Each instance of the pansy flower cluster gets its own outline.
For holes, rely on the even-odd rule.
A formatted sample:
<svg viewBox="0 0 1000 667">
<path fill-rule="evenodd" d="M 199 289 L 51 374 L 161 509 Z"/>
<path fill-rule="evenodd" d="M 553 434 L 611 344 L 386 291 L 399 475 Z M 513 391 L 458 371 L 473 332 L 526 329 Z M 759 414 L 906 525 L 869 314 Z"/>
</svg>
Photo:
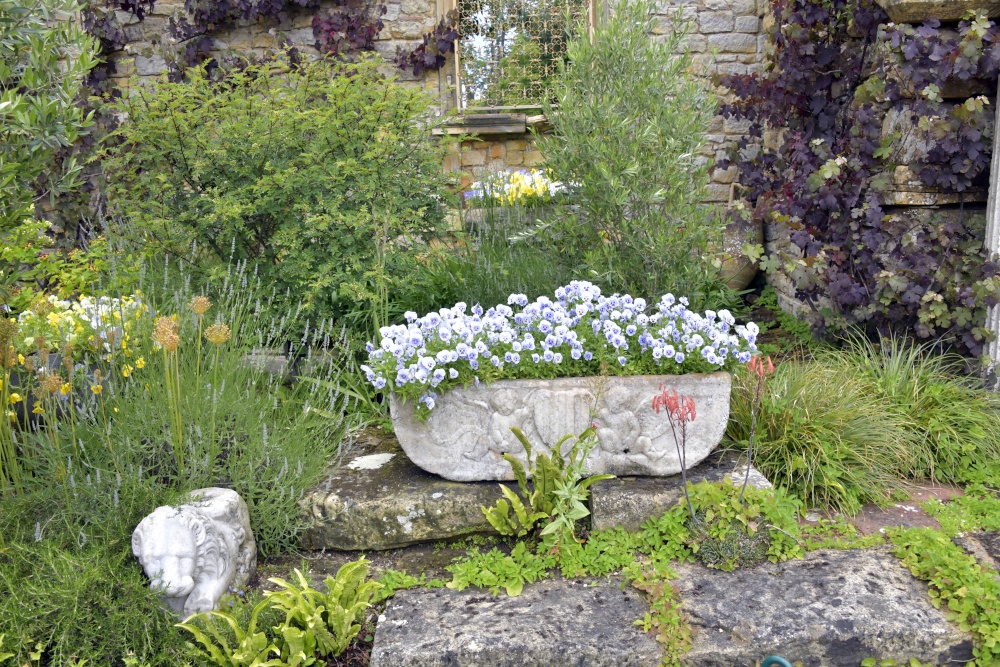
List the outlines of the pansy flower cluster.
<svg viewBox="0 0 1000 667">
<path fill-rule="evenodd" d="M 376 389 L 393 391 L 419 402 L 418 411 L 425 416 L 434 408 L 436 398 L 449 387 L 507 378 L 587 376 L 603 373 L 626 375 L 708 372 L 746 363 L 756 352 L 756 337 L 760 329 L 753 323 L 738 326 L 729 311 L 697 313 L 688 309 L 688 299 L 667 294 L 653 304 L 626 294 L 605 296 L 590 282 L 576 281 L 556 290 L 554 299 L 543 296 L 530 303 L 525 294 L 511 294 L 507 304 L 486 309 L 461 303 L 419 317 L 413 311 L 405 314 L 406 324 L 382 327 L 380 343 L 367 343 L 368 363 L 360 368 Z"/>
<path fill-rule="evenodd" d="M 473 204 L 478 200 L 507 206 L 518 205 L 546 204 L 566 189 L 562 184 L 551 180 L 543 170 L 520 170 L 513 172 L 502 171 L 488 176 L 472 184 L 466 194 L 467 199 Z"/>
</svg>

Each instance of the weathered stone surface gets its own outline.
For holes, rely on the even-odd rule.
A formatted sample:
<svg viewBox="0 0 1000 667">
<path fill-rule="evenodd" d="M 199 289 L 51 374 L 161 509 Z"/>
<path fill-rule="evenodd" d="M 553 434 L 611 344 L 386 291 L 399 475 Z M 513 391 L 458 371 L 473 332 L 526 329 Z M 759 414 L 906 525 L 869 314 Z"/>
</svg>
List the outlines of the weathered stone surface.
<svg viewBox="0 0 1000 667">
<path fill-rule="evenodd" d="M 447 539 L 475 533 L 494 532 L 479 508 L 493 505 L 502 495 L 496 482 L 454 483 L 426 472 L 412 464 L 393 438 L 378 438 L 372 435 L 366 437 L 359 451 L 340 468 L 333 469 L 323 481 L 303 498 L 301 505 L 311 523 L 303 537 L 302 544 L 305 549 L 384 550 L 420 542 Z"/>
<path fill-rule="evenodd" d="M 520 596 L 513 598 L 503 595 L 495 598 L 485 591 L 469 589 L 460 593 L 446 589 L 400 591 L 388 604 L 384 616 L 379 619 L 371 659 L 372 667 L 653 667 L 660 664 L 662 650 L 658 643 L 632 624 L 649 610 L 637 592 L 613 579 L 594 582 L 551 580 L 527 586 Z"/>
<path fill-rule="evenodd" d="M 974 556 L 979 563 L 985 567 L 990 567 L 996 570 L 1000 570 L 1000 531 L 988 531 L 984 532 L 971 532 L 955 538 L 953 540 L 968 553 Z"/>
<path fill-rule="evenodd" d="M 931 607 L 926 585 L 912 577 L 886 549 L 814 552 L 801 560 L 724 573 L 693 565 L 677 566 L 678 578 L 672 582 L 682 599 L 682 605 L 694 632 L 694 644 L 685 661 L 692 667 L 752 666 L 765 655 L 778 654 L 807 665 L 855 667 L 867 658 L 892 659 L 903 665 L 912 657 L 929 664 L 963 663 L 972 658 L 972 637 L 949 623 L 941 611 Z"/>
<path fill-rule="evenodd" d="M 246 504 L 239 494 L 230 489 L 210 487 L 189 492 L 187 501 L 178 507 L 164 506 L 158 507 L 138 524 L 132 535 L 132 551 L 151 580 L 151 587 L 162 590 L 164 602 L 174 611 L 185 615 L 213 610 L 227 588 L 242 588 L 256 569 L 256 545 Z"/>
<path fill-rule="evenodd" d="M 538 451 L 549 451 L 564 435 L 582 433 L 594 419 L 598 424 L 599 443 L 586 460 L 590 472 L 623 475 L 671 475 L 681 470 L 668 418 L 651 410 L 651 399 L 663 387 L 694 398 L 698 416 L 688 427 L 686 454 L 689 468 L 704 459 L 720 442 L 728 422 L 731 376 L 724 372 L 703 375 L 640 376 L 601 378 L 561 378 L 553 380 L 508 380 L 444 392 L 426 423 L 416 417 L 413 403 L 404 404 L 395 393 L 391 398 L 391 410 L 395 433 L 410 459 L 423 469 L 457 481 L 514 479 L 511 467 L 501 456 L 507 452 L 526 462 L 525 451 L 509 429 L 518 425 Z"/>
<path fill-rule="evenodd" d="M 968 11 L 985 12 L 990 19 L 1000 16 L 1000 3 L 995 0 L 875 0 L 885 10 L 891 20 L 898 23 L 919 23 L 925 20 L 934 18 L 944 21 L 954 21 L 962 19 Z"/>
<path fill-rule="evenodd" d="M 684 500 L 682 475 L 678 474 L 670 477 L 620 477 L 595 483 L 591 488 L 590 504 L 592 524 L 595 529 L 622 527 L 628 530 L 638 530 L 645 521 L 662 514 Z M 688 479 L 692 484 L 704 481 L 720 482 L 728 476 L 735 484 L 742 485 L 746 474 L 746 465 L 740 463 L 741 454 L 733 451 L 716 451 L 695 467 L 688 471 Z M 758 471 L 751 467 L 748 485 L 760 488 L 772 488 L 770 482 Z"/>
</svg>

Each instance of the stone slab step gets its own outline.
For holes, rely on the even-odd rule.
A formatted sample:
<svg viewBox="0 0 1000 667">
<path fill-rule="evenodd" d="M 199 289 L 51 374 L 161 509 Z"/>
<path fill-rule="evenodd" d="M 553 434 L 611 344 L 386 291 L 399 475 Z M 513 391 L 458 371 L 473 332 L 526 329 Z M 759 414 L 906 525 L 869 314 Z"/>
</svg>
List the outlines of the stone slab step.
<svg viewBox="0 0 1000 667">
<path fill-rule="evenodd" d="M 674 584 L 693 632 L 693 645 L 684 662 L 691 667 L 753 667 L 767 655 L 778 654 L 808 666 L 857 667 L 865 658 L 894 659 L 900 665 L 915 657 L 925 664 L 963 664 L 972 658 L 972 637 L 951 624 L 930 603 L 926 585 L 912 577 L 885 548 L 866 550 L 816 552 L 801 560 L 726 573 L 691 564 L 680 566 Z M 632 624 L 646 613 L 647 605 L 636 591 L 613 578 L 595 581 L 553 579 L 527 586 L 519 598 L 493 597 L 487 591 L 469 589 L 460 593 L 445 589 L 400 591 L 389 603 L 376 628 L 371 667 L 586 667 L 658 665 L 663 652 L 657 643 Z"/>
<path fill-rule="evenodd" d="M 422 470 L 411 462 L 393 437 L 366 432 L 355 454 L 341 467 L 332 469 L 320 484 L 308 492 L 300 504 L 310 523 L 302 538 L 302 548 L 313 550 L 385 550 L 423 542 L 433 542 L 473 534 L 494 532 L 479 507 L 494 505 L 502 495 L 496 482 L 452 482 Z"/>
<path fill-rule="evenodd" d="M 387 550 L 414 544 L 452 539 L 474 534 L 496 534 L 479 508 L 493 505 L 502 497 L 498 482 L 453 482 L 423 470 L 410 461 L 394 437 L 365 432 L 353 455 L 342 466 L 331 469 L 321 483 L 307 493 L 300 505 L 310 524 L 302 539 L 302 547 L 309 550 Z M 599 529 L 621 526 L 634 530 L 649 518 L 661 514 L 683 499 L 683 488 L 680 474 L 666 477 L 623 477 L 601 482 L 592 486 L 591 505 L 594 526 Z M 728 475 L 741 482 L 745 466 L 740 465 L 740 454 L 716 450 L 688 473 L 689 480 L 694 483 L 706 480 L 719 481 Z M 770 488 L 769 482 L 751 468 L 751 484 Z M 516 489 L 516 482 L 506 482 L 510 488 Z"/>
<path fill-rule="evenodd" d="M 821 551 L 806 555 L 805 559 L 725 573 L 693 565 L 678 566 L 675 585 L 696 638 L 686 660 L 693 667 L 751 666 L 768 654 L 780 654 L 795 663 L 840 667 L 857 667 L 865 658 L 892 659 L 903 665 L 912 657 L 928 665 L 963 664 L 972 658 L 972 637 L 947 621 L 942 612 L 931 605 L 925 584 L 915 579 L 886 548 L 867 550 Z"/>
<path fill-rule="evenodd" d="M 620 526 L 630 530 L 638 530 L 646 520 L 659 516 L 684 500 L 682 476 L 678 474 L 666 477 L 624 476 L 598 482 L 592 486 L 590 504 L 592 524 L 595 529 L 606 529 Z M 696 466 L 688 471 L 688 482 L 695 484 L 704 481 L 718 482 L 728 477 L 736 484 L 742 484 L 747 471 L 746 464 L 741 462 L 742 455 L 738 452 L 717 449 Z M 751 466 L 748 484 L 760 488 L 772 488 L 771 483 L 758 471 Z"/>
<path fill-rule="evenodd" d="M 520 596 L 513 598 L 503 595 L 494 598 L 488 591 L 468 589 L 460 593 L 446 589 L 418 589 L 402 591 L 390 600 L 378 624 L 371 659 L 372 667 L 658 667 L 663 656 L 660 645 L 632 624 L 646 613 L 647 607 L 637 591 L 615 579 L 585 582 L 554 579 L 527 586 Z"/>
</svg>

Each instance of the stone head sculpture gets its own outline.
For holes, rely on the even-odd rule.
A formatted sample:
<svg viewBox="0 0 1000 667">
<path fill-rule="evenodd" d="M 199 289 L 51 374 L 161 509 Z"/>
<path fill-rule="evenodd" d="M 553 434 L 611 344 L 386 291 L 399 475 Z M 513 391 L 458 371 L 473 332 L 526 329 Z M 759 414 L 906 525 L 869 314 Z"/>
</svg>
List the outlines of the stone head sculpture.
<svg viewBox="0 0 1000 667">
<path fill-rule="evenodd" d="M 170 608 L 185 615 L 214 609 L 223 593 L 230 587 L 235 588 L 245 585 L 256 566 L 256 550 L 245 503 L 236 492 L 227 489 L 209 488 L 189 493 L 190 501 L 178 507 L 161 506 L 157 508 L 140 522 L 132 536 L 132 552 L 139 560 L 154 589 L 159 590 Z"/>
</svg>

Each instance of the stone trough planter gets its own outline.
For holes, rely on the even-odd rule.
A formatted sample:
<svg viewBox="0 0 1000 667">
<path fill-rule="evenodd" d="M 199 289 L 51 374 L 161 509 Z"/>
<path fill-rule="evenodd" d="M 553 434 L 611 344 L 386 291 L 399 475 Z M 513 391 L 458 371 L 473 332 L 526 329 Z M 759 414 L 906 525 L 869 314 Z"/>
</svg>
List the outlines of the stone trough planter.
<svg viewBox="0 0 1000 667">
<path fill-rule="evenodd" d="M 662 388 L 695 398 L 697 418 L 687 426 L 686 461 L 689 469 L 702 460 L 721 442 L 728 420 L 732 377 L 726 371 L 709 374 L 573 378 L 546 380 L 508 380 L 451 390 L 438 397 L 434 411 L 425 423 L 416 416 L 413 402 L 403 402 L 397 394 L 391 394 L 390 407 L 396 435 L 407 456 L 419 467 L 453 481 L 514 480 L 512 468 L 501 456 L 508 452 L 525 462 L 525 452 L 510 430 L 514 425 L 522 429 L 537 451 L 549 451 L 563 435 L 580 433 L 593 421 L 597 422 L 599 443 L 586 462 L 592 474 L 667 476 L 680 472 L 680 466 L 667 415 L 652 411 L 652 398 Z"/>
</svg>

